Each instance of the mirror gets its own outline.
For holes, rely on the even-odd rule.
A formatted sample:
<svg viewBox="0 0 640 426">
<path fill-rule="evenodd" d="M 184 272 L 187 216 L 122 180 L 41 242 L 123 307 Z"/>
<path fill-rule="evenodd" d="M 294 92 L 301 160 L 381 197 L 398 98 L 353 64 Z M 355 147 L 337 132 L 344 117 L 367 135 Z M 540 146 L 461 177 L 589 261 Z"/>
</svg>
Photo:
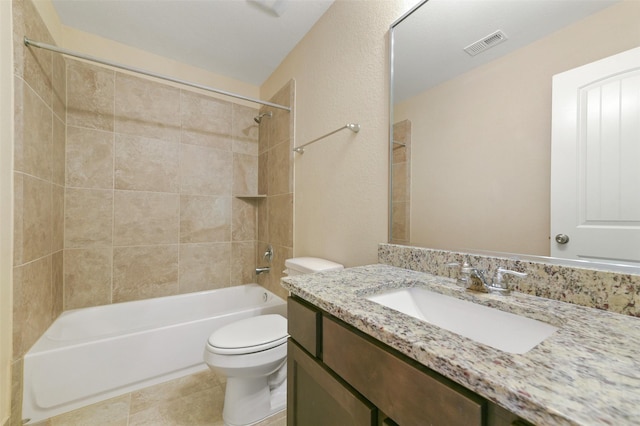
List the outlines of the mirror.
<svg viewBox="0 0 640 426">
<path fill-rule="evenodd" d="M 391 30 L 391 157 L 390 242 L 394 243 L 448 250 L 495 252 L 542 256 L 550 256 L 550 200 L 552 79 L 554 75 L 636 47 L 640 45 L 640 2 L 631 0 L 429 0 L 423 2 L 392 25 Z"/>
</svg>

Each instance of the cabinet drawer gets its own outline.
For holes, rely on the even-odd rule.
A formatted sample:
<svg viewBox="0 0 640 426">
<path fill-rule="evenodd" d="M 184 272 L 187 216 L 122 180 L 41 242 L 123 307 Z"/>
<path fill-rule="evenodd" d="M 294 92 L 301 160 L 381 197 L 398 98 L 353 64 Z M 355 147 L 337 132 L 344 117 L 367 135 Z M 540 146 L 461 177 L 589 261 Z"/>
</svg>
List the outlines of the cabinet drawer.
<svg viewBox="0 0 640 426">
<path fill-rule="evenodd" d="M 321 313 L 310 305 L 289 296 L 288 301 L 288 334 L 299 344 L 310 353 L 315 356 L 320 356 L 320 339 Z"/>
<path fill-rule="evenodd" d="M 332 319 L 324 317 L 322 322 L 323 332 L 322 342 L 324 363 L 392 419 L 402 426 L 419 425 L 472 426 L 484 424 L 486 401 L 480 397 L 434 373 L 430 373 L 410 359 L 403 360 L 394 354 L 374 343 L 357 330 L 346 327 Z"/>
</svg>

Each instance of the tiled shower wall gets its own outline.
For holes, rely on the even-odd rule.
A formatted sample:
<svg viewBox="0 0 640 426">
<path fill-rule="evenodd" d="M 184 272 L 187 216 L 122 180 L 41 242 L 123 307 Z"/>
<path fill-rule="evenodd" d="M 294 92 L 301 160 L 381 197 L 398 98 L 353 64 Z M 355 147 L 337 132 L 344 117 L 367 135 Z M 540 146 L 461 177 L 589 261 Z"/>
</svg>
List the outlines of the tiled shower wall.
<svg viewBox="0 0 640 426">
<path fill-rule="evenodd" d="M 392 219 L 391 242 L 395 244 L 408 244 L 410 240 L 410 212 L 411 202 L 410 195 L 411 189 L 410 185 L 411 167 L 411 123 L 408 119 L 393 124 L 392 169 Z"/>
<path fill-rule="evenodd" d="M 64 310 L 231 286 L 254 281 L 256 226 L 255 202 L 233 196 L 240 194 L 256 194 L 258 190 L 258 126 L 253 119 L 259 110 L 134 76 L 74 60 L 67 60 L 67 121 L 64 255 Z"/>
<path fill-rule="evenodd" d="M 293 256 L 293 134 L 294 113 L 265 106 L 260 112 L 272 112 L 272 118 L 262 118 L 259 140 L 259 169 L 258 192 L 267 198 L 257 199 L 258 211 L 258 249 L 256 255 L 256 265 L 271 267 L 270 273 L 258 275 L 257 282 L 286 300 L 287 293 L 279 283 L 283 274 L 285 260 Z M 294 106 L 295 82 L 291 81 L 270 99 L 271 102 L 287 106 Z M 274 256 L 270 265 L 264 260 L 263 255 L 269 242 L 273 246 Z"/>
<path fill-rule="evenodd" d="M 23 43 L 24 35 L 49 43 L 54 42 L 30 1 L 14 0 L 13 5 L 14 61 L 14 227 L 13 292 L 13 344 L 11 425 L 21 425 L 22 363 L 23 355 L 40 336 L 63 309 L 63 242 L 64 166 L 65 134 L 65 73 L 64 62 L 60 55 L 45 51 L 26 48 Z"/>
<path fill-rule="evenodd" d="M 262 238 L 275 238 L 277 263 L 292 252 L 292 215 L 291 170 L 282 173 L 282 167 L 290 167 L 273 148 L 286 139 L 290 145 L 292 113 L 276 110 L 268 130 L 266 148 L 258 150 L 258 125 L 252 120 L 259 110 L 200 94 L 63 57 L 45 50 L 24 47 L 24 36 L 53 45 L 53 40 L 30 0 L 13 0 L 15 97 L 14 234 L 12 415 L 9 424 L 21 425 L 22 363 L 24 354 L 63 310 L 230 286 L 255 281 L 258 209 L 262 210 Z M 258 153 L 263 153 L 262 186 L 271 181 L 273 201 L 235 196 L 258 193 Z M 284 96 L 280 103 L 289 103 L 293 95 L 293 82 L 274 98 Z M 288 181 L 286 190 L 276 190 L 284 173 Z M 273 289 L 279 291 L 278 279 L 269 279 Z M 266 174 L 267 163 L 272 171 L 279 171 L 276 177 Z M 285 224 L 274 223 L 281 216 Z"/>
</svg>

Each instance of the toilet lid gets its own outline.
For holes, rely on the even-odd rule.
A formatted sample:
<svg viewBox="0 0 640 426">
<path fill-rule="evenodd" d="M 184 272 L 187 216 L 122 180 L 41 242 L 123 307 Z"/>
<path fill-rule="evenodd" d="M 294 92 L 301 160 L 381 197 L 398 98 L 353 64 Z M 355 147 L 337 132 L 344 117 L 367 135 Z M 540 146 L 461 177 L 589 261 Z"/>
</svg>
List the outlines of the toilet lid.
<svg viewBox="0 0 640 426">
<path fill-rule="evenodd" d="M 283 316 L 276 314 L 271 314 L 267 315 L 261 315 L 247 318 L 225 325 L 210 335 L 208 342 L 211 352 L 223 354 L 238 354 L 258 352 L 272 348 L 285 343 L 288 337 L 287 330 L 287 320 Z"/>
</svg>

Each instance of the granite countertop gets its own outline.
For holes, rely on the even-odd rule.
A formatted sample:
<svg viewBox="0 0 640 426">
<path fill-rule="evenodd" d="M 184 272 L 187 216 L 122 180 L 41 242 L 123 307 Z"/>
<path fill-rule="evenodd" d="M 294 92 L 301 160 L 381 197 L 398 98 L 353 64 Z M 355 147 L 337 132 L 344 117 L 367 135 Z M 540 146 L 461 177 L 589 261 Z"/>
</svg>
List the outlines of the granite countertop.
<svg viewBox="0 0 640 426">
<path fill-rule="evenodd" d="M 636 425 L 640 423 L 640 319 L 632 317 L 514 292 L 507 296 L 468 292 L 457 286 L 455 280 L 379 264 L 347 269 L 343 271 L 302 275 L 282 279 L 283 286 L 289 291 L 402 353 L 529 421 L 539 425 Z M 547 322 L 560 329 L 525 354 L 506 353 L 370 301 L 363 297 L 390 289 L 407 286 L 416 286 Z"/>
</svg>

